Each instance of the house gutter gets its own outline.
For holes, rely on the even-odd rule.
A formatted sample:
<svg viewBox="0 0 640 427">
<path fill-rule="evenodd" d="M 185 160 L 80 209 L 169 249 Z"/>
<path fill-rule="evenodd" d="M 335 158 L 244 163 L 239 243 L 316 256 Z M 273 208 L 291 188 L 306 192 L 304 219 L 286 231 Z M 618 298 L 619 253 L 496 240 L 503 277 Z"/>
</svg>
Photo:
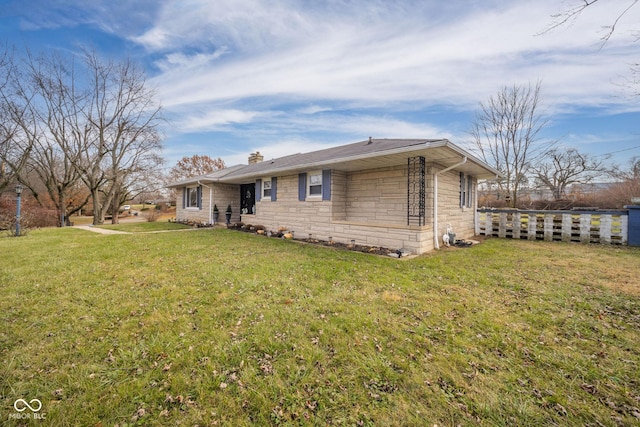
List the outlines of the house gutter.
<svg viewBox="0 0 640 427">
<path fill-rule="evenodd" d="M 437 222 L 438 214 L 438 175 L 442 174 L 460 166 L 467 162 L 467 156 L 465 155 L 460 162 L 444 169 L 434 174 L 434 183 L 433 216 L 433 227 L 434 249 L 439 249 L 439 243 L 438 220 Z"/>
</svg>

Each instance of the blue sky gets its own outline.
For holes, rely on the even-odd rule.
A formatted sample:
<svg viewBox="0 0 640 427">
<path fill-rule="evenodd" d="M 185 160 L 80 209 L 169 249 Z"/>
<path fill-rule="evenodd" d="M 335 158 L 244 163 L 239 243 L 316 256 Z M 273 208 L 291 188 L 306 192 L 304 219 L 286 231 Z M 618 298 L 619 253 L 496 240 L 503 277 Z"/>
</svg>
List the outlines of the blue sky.
<svg viewBox="0 0 640 427">
<path fill-rule="evenodd" d="M 633 8 L 618 22 L 614 35 L 604 46 L 600 40 L 604 30 L 633 0 L 602 1 L 584 11 L 579 19 L 551 32 L 541 34 L 552 21 L 551 15 L 579 4 L 582 0 L 487 0 L 483 1 L 385 0 L 194 0 L 174 1 L 0 0 L 0 42 L 36 51 L 57 49 L 77 53 L 85 46 L 110 57 L 130 56 L 142 63 L 170 122 L 165 131 L 165 156 L 170 167 L 182 156 L 205 154 L 223 158 L 228 165 L 246 162 L 248 154 L 257 150 L 270 158 L 373 138 L 444 138 L 469 149 L 469 131 L 477 106 L 505 85 L 542 82 L 543 109 L 550 120 L 543 137 L 560 140 L 562 145 L 600 156 L 613 152 L 612 161 L 623 163 L 640 153 L 640 98 L 625 86 L 630 64 L 640 62 L 640 4 Z"/>
</svg>

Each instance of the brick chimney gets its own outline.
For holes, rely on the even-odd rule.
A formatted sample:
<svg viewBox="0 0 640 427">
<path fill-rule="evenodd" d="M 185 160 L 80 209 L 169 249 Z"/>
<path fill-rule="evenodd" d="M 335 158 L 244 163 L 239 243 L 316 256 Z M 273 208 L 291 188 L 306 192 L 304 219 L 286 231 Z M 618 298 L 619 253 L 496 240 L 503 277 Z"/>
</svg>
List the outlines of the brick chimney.
<svg viewBox="0 0 640 427">
<path fill-rule="evenodd" d="M 248 163 L 249 165 L 258 163 L 263 161 L 264 156 L 259 153 L 259 151 L 254 152 L 256 153 L 251 153 L 248 159 Z"/>
</svg>

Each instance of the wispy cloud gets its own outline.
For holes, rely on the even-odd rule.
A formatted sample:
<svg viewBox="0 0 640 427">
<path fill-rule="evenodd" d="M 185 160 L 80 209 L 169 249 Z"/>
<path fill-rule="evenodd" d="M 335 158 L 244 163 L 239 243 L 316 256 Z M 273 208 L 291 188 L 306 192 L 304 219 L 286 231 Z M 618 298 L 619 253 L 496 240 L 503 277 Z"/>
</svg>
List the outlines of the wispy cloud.
<svg viewBox="0 0 640 427">
<path fill-rule="evenodd" d="M 602 115 L 638 110 L 637 100 L 620 97 L 613 82 L 626 74 L 630 62 L 637 61 L 636 24 L 640 16 L 640 5 L 619 22 L 615 37 L 602 47 L 600 28 L 614 21 L 618 12 L 616 4 L 586 9 L 578 20 L 548 33 L 540 34 L 552 20 L 551 15 L 572 4 L 555 0 L 526 1 L 488 0 L 481 2 L 426 0 L 328 0 L 320 3 L 303 0 L 195 0 L 181 1 L 159 0 L 96 2 L 69 0 L 56 5 L 44 0 L 35 0 L 31 7 L 20 15 L 25 29 L 92 26 L 134 45 L 150 71 L 162 103 L 172 120 L 169 142 L 193 149 L 205 149 L 202 141 L 222 147 L 231 156 L 245 157 L 249 150 L 263 149 L 275 154 L 295 147 L 310 148 L 369 137 L 445 137 L 455 140 L 464 140 L 463 127 L 446 120 L 432 120 L 425 112 L 445 106 L 447 111 L 469 113 L 504 85 L 542 81 L 543 101 L 548 112 L 557 118 L 570 117 L 586 108 L 599 108 Z M 13 8 L 24 10 L 20 2 L 13 0 Z"/>
<path fill-rule="evenodd" d="M 339 114 L 297 115 L 281 112 L 278 121 L 267 118 L 259 118 L 249 126 L 241 126 L 226 130 L 236 138 L 248 141 L 243 151 L 235 152 L 233 147 L 217 147 L 217 150 L 225 150 L 225 158 L 234 163 L 244 163 L 248 152 L 259 151 L 270 158 L 280 157 L 289 154 L 316 150 L 366 139 L 370 136 L 377 138 L 422 138 L 426 136 L 452 139 L 457 137 L 449 131 L 436 126 L 388 117 L 363 114 L 344 116 Z M 335 137 L 341 135 L 340 139 Z"/>
<path fill-rule="evenodd" d="M 259 118 L 263 119 L 271 117 L 275 114 L 256 111 L 252 111 L 233 109 L 222 110 L 214 109 L 208 109 L 202 112 L 191 110 L 181 118 L 173 122 L 180 131 L 188 133 L 193 132 L 213 131 L 224 130 L 225 126 L 249 123 Z"/>
<path fill-rule="evenodd" d="M 20 0 L 5 0 L 3 4 L 0 16 L 6 14 L 19 16 L 20 26 L 24 31 L 32 31 L 40 29 L 73 28 L 83 25 L 89 25 L 101 28 L 104 32 L 119 35 L 125 37 L 133 37 L 140 28 L 145 28 L 153 24 L 155 19 L 155 11 L 158 4 L 157 0 L 137 0 L 133 2 L 126 0 L 97 1 L 71 0 L 52 2 L 48 0 L 30 0 L 28 4 Z"/>
<path fill-rule="evenodd" d="M 187 129 L 225 130 L 253 142 L 252 150 L 261 149 L 272 154 L 284 154 L 293 147 L 312 149 L 324 141 L 336 141 L 336 135 L 357 140 L 371 135 L 379 137 L 446 137 L 463 144 L 469 137 L 462 131 L 443 128 L 417 116 L 399 118 L 403 111 L 446 105 L 459 110 L 471 110 L 504 85 L 543 81 L 544 102 L 548 113 L 568 115 L 585 107 L 602 106 L 618 111 L 630 102 L 612 96 L 611 79 L 625 73 L 630 49 L 628 38 L 622 37 L 605 50 L 597 48 L 597 25 L 604 17 L 587 16 L 568 30 L 536 36 L 559 7 L 556 2 L 490 2 L 479 8 L 456 6 L 442 7 L 439 2 L 401 2 L 389 7 L 389 2 L 375 2 L 358 11 L 359 4 L 331 2 L 325 7 L 302 7 L 295 1 L 276 2 L 272 8 L 265 8 L 259 1 L 243 0 L 239 8 L 221 0 L 205 11 L 197 7 L 178 18 L 175 4 L 161 12 L 155 26 L 137 40 L 165 56 L 162 73 L 155 78 L 167 109 L 185 109 L 197 105 L 211 109 L 193 116 L 183 123 Z M 203 52 L 191 57 L 176 55 L 174 51 L 197 43 L 211 47 L 210 58 Z M 382 117 L 378 112 L 386 108 L 397 111 L 394 117 Z M 291 102 L 307 106 L 290 110 Z M 220 114 L 230 104 L 234 109 Z"/>
<path fill-rule="evenodd" d="M 611 53 L 593 49 L 593 41 L 583 34 L 553 33 L 538 37 L 534 36 L 557 7 L 554 2 L 502 4 L 501 9 L 483 9 L 442 18 L 424 6 L 405 16 L 401 7 L 385 9 L 386 2 L 376 3 L 365 17 L 348 8 L 343 15 L 337 13 L 337 7 L 311 10 L 291 7 L 292 2 L 279 2 L 268 10 L 259 1 L 243 0 L 243 5 L 231 8 L 228 2 L 220 1 L 205 11 L 196 6 L 205 4 L 198 2 L 178 19 L 174 5 L 163 12 L 155 27 L 136 40 L 147 43 L 150 49 L 169 50 L 180 47 L 181 37 L 168 38 L 168 34 L 190 34 L 183 43 L 209 43 L 226 53 L 223 61 L 215 54 L 210 60 L 172 63 L 157 78 L 165 106 L 207 102 L 223 102 L 245 98 L 270 97 L 275 104 L 291 97 L 312 99 L 350 101 L 362 105 L 380 105 L 390 102 L 418 102 L 422 104 L 454 103 L 467 107 L 493 93 L 499 85 L 541 79 L 554 90 L 547 91 L 552 102 L 566 103 L 579 94 L 584 102 L 600 102 L 609 95 L 609 88 L 601 84 L 603 76 L 612 75 Z M 624 60 L 613 74 L 624 71 Z M 207 32 L 206 40 L 198 39 Z"/>
</svg>

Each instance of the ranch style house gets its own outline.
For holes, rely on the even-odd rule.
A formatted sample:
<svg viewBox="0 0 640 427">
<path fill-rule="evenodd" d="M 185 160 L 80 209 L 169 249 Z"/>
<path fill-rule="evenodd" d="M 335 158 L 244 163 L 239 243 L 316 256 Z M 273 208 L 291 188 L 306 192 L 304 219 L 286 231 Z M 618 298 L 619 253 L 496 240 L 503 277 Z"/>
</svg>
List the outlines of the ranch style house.
<svg viewBox="0 0 640 427">
<path fill-rule="evenodd" d="M 176 220 L 210 224 L 214 223 L 214 205 L 218 208 L 223 222 L 228 205 L 232 210 L 231 221 L 263 226 L 268 230 L 286 229 L 295 231 L 295 237 L 305 239 L 311 235 L 315 239 L 349 243 L 354 240 L 356 244 L 401 249 L 414 254 L 420 254 L 439 248 L 448 224 L 452 227 L 458 239 L 468 239 L 475 234 L 477 184 L 479 179 L 494 178 L 499 172 L 446 139 L 370 139 L 363 141 L 307 153 L 303 153 L 267 160 L 258 152 L 251 154 L 247 165 L 238 165 L 170 184 L 178 193 Z"/>
</svg>

